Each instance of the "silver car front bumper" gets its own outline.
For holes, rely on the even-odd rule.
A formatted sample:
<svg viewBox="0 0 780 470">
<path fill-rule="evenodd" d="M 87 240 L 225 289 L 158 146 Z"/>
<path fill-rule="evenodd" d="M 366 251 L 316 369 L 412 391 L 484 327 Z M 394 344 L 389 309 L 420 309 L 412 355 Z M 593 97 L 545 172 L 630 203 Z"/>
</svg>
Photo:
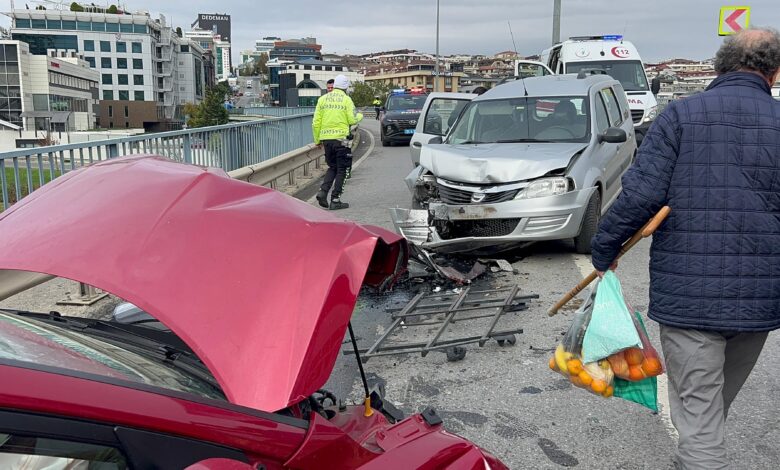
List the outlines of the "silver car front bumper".
<svg viewBox="0 0 780 470">
<path fill-rule="evenodd" d="M 519 244 L 527 242 L 573 238 L 579 234 L 584 214 L 591 196 L 596 187 L 574 191 L 558 196 L 515 200 L 492 204 L 477 204 L 455 205 L 440 203 L 431 203 L 428 210 L 417 210 L 393 209 L 393 219 L 397 230 L 413 243 L 425 248 L 440 251 L 465 251 L 480 248 Z"/>
</svg>

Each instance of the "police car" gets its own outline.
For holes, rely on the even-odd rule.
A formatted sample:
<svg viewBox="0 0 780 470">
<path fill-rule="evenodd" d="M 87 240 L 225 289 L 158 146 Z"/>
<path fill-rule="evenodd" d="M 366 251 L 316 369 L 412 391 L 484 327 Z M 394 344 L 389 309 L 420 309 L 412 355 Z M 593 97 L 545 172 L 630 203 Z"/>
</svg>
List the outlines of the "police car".
<svg viewBox="0 0 780 470">
<path fill-rule="evenodd" d="M 414 134 L 422 110 L 428 96 L 421 89 L 396 89 L 391 92 L 382 110 L 381 126 L 380 133 L 383 146 L 389 146 L 395 143 L 408 144 Z"/>
</svg>

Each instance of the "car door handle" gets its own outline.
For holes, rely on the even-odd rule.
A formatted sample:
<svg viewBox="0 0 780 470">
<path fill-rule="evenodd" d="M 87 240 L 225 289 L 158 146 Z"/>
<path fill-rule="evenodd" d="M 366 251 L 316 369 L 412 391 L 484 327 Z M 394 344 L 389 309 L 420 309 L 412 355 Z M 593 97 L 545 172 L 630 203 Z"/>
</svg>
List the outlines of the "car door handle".
<svg viewBox="0 0 780 470">
<path fill-rule="evenodd" d="M 414 142 L 412 145 L 417 148 L 421 148 L 422 144 L 419 142 Z"/>
</svg>

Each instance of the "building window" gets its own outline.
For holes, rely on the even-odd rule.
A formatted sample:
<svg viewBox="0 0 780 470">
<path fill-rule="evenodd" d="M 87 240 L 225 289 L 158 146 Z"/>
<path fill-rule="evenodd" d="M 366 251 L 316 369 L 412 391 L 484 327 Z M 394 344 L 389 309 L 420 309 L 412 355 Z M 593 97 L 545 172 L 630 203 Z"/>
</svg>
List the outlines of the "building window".
<svg viewBox="0 0 780 470">
<path fill-rule="evenodd" d="M 133 31 L 134 33 L 143 34 L 147 34 L 148 32 L 147 27 L 144 23 L 144 25 L 134 24 L 133 27 Z"/>
<path fill-rule="evenodd" d="M 133 42 L 132 45 L 132 53 L 142 53 L 142 43 L 138 42 Z"/>
<path fill-rule="evenodd" d="M 111 43 L 108 41 L 100 41 L 100 51 L 103 52 L 111 52 Z"/>
<path fill-rule="evenodd" d="M 103 93 L 103 100 L 112 100 L 114 99 L 113 92 L 112 90 L 104 90 Z"/>
<path fill-rule="evenodd" d="M 304 80 L 310 80 L 310 74 L 304 74 L 303 76 Z"/>
<path fill-rule="evenodd" d="M 112 129 L 114 128 L 114 123 L 115 122 L 111 121 L 109 123 L 109 128 Z"/>
<path fill-rule="evenodd" d="M 135 91 L 134 94 L 134 100 L 137 101 L 143 101 L 145 100 L 145 96 L 143 91 Z"/>
<path fill-rule="evenodd" d="M 113 117 L 113 106 L 109 105 L 108 108 L 108 115 L 110 118 Z"/>
<path fill-rule="evenodd" d="M 117 74 L 118 80 L 118 85 L 127 85 L 129 84 L 128 79 L 128 75 L 124 74 L 119 74 L 118 76 Z"/>
<path fill-rule="evenodd" d="M 99 32 L 105 32 L 106 28 L 105 23 L 103 22 L 92 22 L 92 31 Z"/>
<path fill-rule="evenodd" d="M 189 45 L 181 45 L 181 49 L 180 47 L 181 52 L 190 52 Z"/>
<path fill-rule="evenodd" d="M 46 29 L 46 20 L 44 19 L 32 19 L 31 21 L 32 29 Z"/>
<path fill-rule="evenodd" d="M 129 100 L 129 91 L 127 90 L 119 90 L 118 93 L 118 99 L 121 100 L 125 100 L 125 101 Z"/>
<path fill-rule="evenodd" d="M 81 31 L 91 31 L 91 22 L 87 21 L 77 21 L 77 29 Z"/>
<path fill-rule="evenodd" d="M 116 52 L 121 53 L 126 53 L 127 51 L 127 46 L 126 42 L 117 42 L 116 45 Z"/>
<path fill-rule="evenodd" d="M 130 124 L 128 120 L 126 123 L 125 121 L 125 127 L 128 128 L 130 127 Z"/>
<path fill-rule="evenodd" d="M 95 51 L 95 45 L 93 40 L 84 40 L 84 51 Z"/>
<path fill-rule="evenodd" d="M 102 84 L 107 85 L 113 84 L 112 74 L 102 74 Z"/>
<path fill-rule="evenodd" d="M 129 116 L 129 108 L 128 106 L 124 106 L 124 114 L 125 118 L 128 118 Z"/>
<path fill-rule="evenodd" d="M 143 59 L 133 59 L 133 69 L 140 70 L 138 69 L 143 69 Z"/>
<path fill-rule="evenodd" d="M 18 28 L 23 28 L 27 29 L 31 27 L 31 24 L 30 19 L 16 19 L 15 22 L 15 27 Z"/>
<path fill-rule="evenodd" d="M 134 31 L 133 25 L 131 24 L 124 23 L 120 23 L 120 32 L 125 33 L 133 33 Z"/>
<path fill-rule="evenodd" d="M 92 68 L 95 68 L 96 66 L 95 57 L 85 57 L 85 60 L 90 64 L 88 65 Z"/>
<path fill-rule="evenodd" d="M 48 95 L 44 94 L 33 94 L 33 107 L 34 111 L 49 111 L 49 100 Z"/>
<path fill-rule="evenodd" d="M 106 23 L 106 32 L 115 32 L 113 33 L 119 32 L 119 24 L 117 23 Z"/>
<path fill-rule="evenodd" d="M 54 20 L 51 19 L 47 20 L 47 29 L 60 30 L 62 26 L 61 21 L 62 20 Z"/>
<path fill-rule="evenodd" d="M 339 71 L 343 71 L 343 67 L 339 66 L 338 66 L 334 68 L 336 69 L 334 70 Z"/>
<path fill-rule="evenodd" d="M 101 68 L 112 68 L 112 59 L 109 57 L 105 57 L 101 58 Z"/>
<path fill-rule="evenodd" d="M 62 29 L 65 30 L 76 30 L 77 26 L 76 21 L 72 20 L 63 20 L 62 23 Z"/>
<path fill-rule="evenodd" d="M 127 69 L 128 67 L 127 59 L 125 58 L 117 58 L 117 68 L 120 69 Z"/>
<path fill-rule="evenodd" d="M 144 79 L 143 75 L 134 75 L 134 85 L 143 85 L 144 83 Z"/>
</svg>

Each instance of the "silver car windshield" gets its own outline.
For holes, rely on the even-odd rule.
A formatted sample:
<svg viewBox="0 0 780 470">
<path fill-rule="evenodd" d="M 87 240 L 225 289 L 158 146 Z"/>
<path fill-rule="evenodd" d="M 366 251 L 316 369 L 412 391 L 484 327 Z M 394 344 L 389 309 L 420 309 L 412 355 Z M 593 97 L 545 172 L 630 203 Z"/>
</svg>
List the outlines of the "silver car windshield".
<svg viewBox="0 0 780 470">
<path fill-rule="evenodd" d="M 462 114 L 446 142 L 452 144 L 473 144 L 527 142 L 589 142 L 589 124 L 588 101 L 585 96 L 557 96 L 555 97 L 535 97 L 503 99 L 471 102 Z"/>
<path fill-rule="evenodd" d="M 572 62 L 566 64 L 566 73 L 578 73 L 583 70 L 603 70 L 606 74 L 619 81 L 626 92 L 633 91 L 648 91 L 648 86 L 644 69 L 640 61 L 589 61 L 587 62 Z"/>
</svg>

